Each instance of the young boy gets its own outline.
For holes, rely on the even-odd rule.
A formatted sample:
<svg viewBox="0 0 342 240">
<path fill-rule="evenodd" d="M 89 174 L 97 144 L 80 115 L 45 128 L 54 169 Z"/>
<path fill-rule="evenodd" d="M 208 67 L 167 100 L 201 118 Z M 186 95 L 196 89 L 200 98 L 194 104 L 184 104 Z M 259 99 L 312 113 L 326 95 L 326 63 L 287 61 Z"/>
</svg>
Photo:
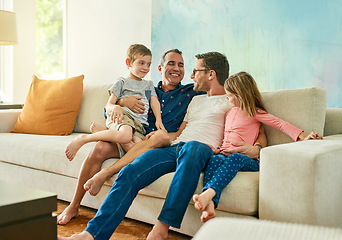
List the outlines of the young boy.
<svg viewBox="0 0 342 240">
<path fill-rule="evenodd" d="M 145 131 L 144 127 L 148 126 L 147 120 L 149 105 L 150 105 L 156 119 L 156 127 L 159 129 L 165 129 L 161 119 L 160 105 L 154 87 L 153 82 L 142 79 L 149 72 L 152 58 L 152 53 L 148 48 L 140 44 L 134 44 L 129 47 L 127 54 L 126 64 L 129 70 L 128 78 L 120 77 L 114 85 L 109 89 L 110 97 L 106 105 L 106 117 L 107 115 L 106 127 L 93 123 L 92 123 L 90 127 L 92 134 L 84 134 L 80 135 L 69 143 L 66 148 L 65 153 L 67 157 L 70 161 L 74 158 L 78 150 L 86 143 L 97 141 L 105 141 L 115 143 L 128 143 L 132 141 L 134 143 L 141 141 L 144 137 Z M 141 101 L 145 104 L 145 113 L 139 114 L 133 112 L 127 108 L 122 109 L 120 106 L 116 105 L 117 101 L 121 98 L 131 96 L 140 96 L 142 97 Z"/>
</svg>

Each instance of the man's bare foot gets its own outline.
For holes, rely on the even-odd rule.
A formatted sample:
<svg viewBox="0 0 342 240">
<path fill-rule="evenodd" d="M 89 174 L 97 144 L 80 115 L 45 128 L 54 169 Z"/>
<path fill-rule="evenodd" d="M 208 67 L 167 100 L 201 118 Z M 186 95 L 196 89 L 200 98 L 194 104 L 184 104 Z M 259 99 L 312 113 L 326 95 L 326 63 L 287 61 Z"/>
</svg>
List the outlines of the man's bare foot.
<svg viewBox="0 0 342 240">
<path fill-rule="evenodd" d="M 86 135 L 87 134 L 81 134 L 71 141 L 67 146 L 65 150 L 66 157 L 71 161 L 75 156 L 78 151 L 85 143 L 83 140 Z"/>
<path fill-rule="evenodd" d="M 79 216 L 78 208 L 75 208 L 69 205 L 67 208 L 65 208 L 63 212 L 57 216 L 57 224 L 62 225 L 64 225 L 70 222 L 70 220 L 78 216 Z"/>
<path fill-rule="evenodd" d="M 73 235 L 70 237 L 65 237 L 57 236 L 57 240 L 95 240 L 93 236 L 88 232 L 86 231 L 84 231 L 78 234 Z"/>
<path fill-rule="evenodd" d="M 107 130 L 107 127 L 106 127 L 102 125 L 92 121 L 90 127 L 90 132 L 93 133 L 105 130 Z"/>
<path fill-rule="evenodd" d="M 83 188 L 87 191 L 93 196 L 95 196 L 98 194 L 107 178 L 106 170 L 104 169 L 101 170 L 101 171 L 97 173 L 84 184 Z"/>
<path fill-rule="evenodd" d="M 213 189 L 209 188 L 208 189 L 201 193 L 200 195 L 196 194 L 193 195 L 193 199 L 195 208 L 200 211 L 204 211 L 210 202 L 212 202 L 212 198 L 216 195 L 216 193 Z"/>
<path fill-rule="evenodd" d="M 216 217 L 215 209 L 213 201 L 211 201 L 203 212 L 202 211 L 201 220 L 202 222 L 206 222 L 211 219 Z"/>
<path fill-rule="evenodd" d="M 155 226 L 154 226 L 148 235 L 146 239 L 147 240 L 163 240 L 167 239 L 168 235 L 169 225 L 166 224 L 162 222 L 158 221 L 157 222 Z"/>
</svg>

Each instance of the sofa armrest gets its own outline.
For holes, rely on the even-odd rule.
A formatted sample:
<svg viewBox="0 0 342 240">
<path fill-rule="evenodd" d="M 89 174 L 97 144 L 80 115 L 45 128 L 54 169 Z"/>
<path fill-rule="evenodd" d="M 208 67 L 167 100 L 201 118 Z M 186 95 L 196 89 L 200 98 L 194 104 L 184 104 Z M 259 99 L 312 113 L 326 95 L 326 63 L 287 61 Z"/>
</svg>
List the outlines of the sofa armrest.
<svg viewBox="0 0 342 240">
<path fill-rule="evenodd" d="M 265 148 L 261 151 L 260 162 L 259 211 L 259 215 L 260 219 L 328 226 L 342 228 L 342 210 L 341 206 L 342 198 L 342 187 L 341 189 L 342 176 L 341 172 L 342 166 L 342 136 L 339 138 L 328 138 L 324 140 L 315 140 L 299 142 L 273 146 Z"/>
<path fill-rule="evenodd" d="M 0 133 L 8 133 L 12 130 L 14 126 L 17 121 L 17 119 L 22 110 L 23 109 L 12 109 L 8 110 L 0 110 Z"/>
<path fill-rule="evenodd" d="M 326 114 L 324 130 L 324 136 L 339 134 L 342 134 L 342 123 L 341 118 L 342 120 L 342 109 L 340 108 L 327 108 L 326 110 Z"/>
</svg>

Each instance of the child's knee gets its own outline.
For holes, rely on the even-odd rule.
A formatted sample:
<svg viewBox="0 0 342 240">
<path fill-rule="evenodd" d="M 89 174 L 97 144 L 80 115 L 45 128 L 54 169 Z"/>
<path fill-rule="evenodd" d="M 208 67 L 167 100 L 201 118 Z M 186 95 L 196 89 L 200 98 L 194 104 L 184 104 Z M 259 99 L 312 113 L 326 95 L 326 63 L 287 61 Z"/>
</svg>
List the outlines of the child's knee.
<svg viewBox="0 0 342 240">
<path fill-rule="evenodd" d="M 127 125 L 121 125 L 117 132 L 119 140 L 119 143 L 126 144 L 132 141 L 133 135 L 133 130 L 131 126 Z"/>
</svg>

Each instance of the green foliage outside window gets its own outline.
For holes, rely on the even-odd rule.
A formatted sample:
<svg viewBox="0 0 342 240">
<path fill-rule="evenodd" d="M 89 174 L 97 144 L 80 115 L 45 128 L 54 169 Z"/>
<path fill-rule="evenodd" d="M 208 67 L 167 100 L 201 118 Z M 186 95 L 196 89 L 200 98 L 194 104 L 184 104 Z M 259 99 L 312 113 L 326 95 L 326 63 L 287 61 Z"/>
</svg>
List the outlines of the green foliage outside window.
<svg viewBox="0 0 342 240">
<path fill-rule="evenodd" d="M 36 0 L 36 69 L 36 74 L 40 77 L 52 77 L 56 76 L 59 77 L 64 75 L 63 70 L 63 20 L 64 0 Z"/>
</svg>

